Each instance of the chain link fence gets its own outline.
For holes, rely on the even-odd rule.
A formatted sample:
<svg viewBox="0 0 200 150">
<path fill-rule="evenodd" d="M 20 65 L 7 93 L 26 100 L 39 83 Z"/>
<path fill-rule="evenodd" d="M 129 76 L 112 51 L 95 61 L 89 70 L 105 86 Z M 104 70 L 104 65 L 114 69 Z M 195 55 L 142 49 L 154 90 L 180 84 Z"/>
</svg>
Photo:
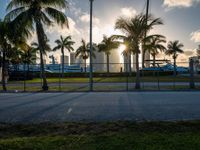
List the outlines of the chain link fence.
<svg viewBox="0 0 200 150">
<path fill-rule="evenodd" d="M 177 62 L 176 75 L 173 74 L 174 66 L 170 64 L 158 64 L 153 67 L 149 67 L 142 69 L 140 67 L 140 90 L 156 91 L 173 90 L 200 90 L 200 73 L 199 64 L 192 61 L 190 62 Z M 120 63 L 112 63 L 108 64 L 104 63 L 93 63 L 93 91 L 135 91 L 136 73 L 136 64 Z M 45 72 L 50 93 L 51 92 L 85 92 L 89 91 L 89 64 L 81 63 L 83 64 L 78 64 L 64 65 L 64 69 L 62 69 L 62 64 L 53 64 L 45 65 Z M 7 78 L 7 90 L 17 92 L 37 92 L 42 91 L 42 86 L 43 82 L 40 65 L 33 65 L 22 64 L 18 65 L 11 65 L 9 68 Z"/>
</svg>

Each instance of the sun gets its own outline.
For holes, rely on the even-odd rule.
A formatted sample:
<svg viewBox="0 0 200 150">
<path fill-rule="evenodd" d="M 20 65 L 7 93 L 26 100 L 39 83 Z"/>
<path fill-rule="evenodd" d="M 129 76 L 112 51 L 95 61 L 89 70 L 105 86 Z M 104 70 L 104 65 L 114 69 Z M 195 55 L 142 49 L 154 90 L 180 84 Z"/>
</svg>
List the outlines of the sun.
<svg viewBox="0 0 200 150">
<path fill-rule="evenodd" d="M 122 53 L 126 48 L 127 47 L 123 44 L 121 44 L 119 48 L 119 49 Z"/>
</svg>

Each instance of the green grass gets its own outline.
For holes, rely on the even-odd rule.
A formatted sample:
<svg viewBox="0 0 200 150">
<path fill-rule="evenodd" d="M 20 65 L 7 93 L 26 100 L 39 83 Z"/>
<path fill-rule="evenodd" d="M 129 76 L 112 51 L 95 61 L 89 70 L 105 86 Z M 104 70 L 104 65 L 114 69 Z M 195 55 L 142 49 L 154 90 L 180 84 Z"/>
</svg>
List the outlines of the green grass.
<svg viewBox="0 0 200 150">
<path fill-rule="evenodd" d="M 189 77 L 187 77 L 179 76 L 174 79 L 172 76 L 162 76 L 158 78 L 159 77 L 155 77 L 151 76 L 153 77 L 141 77 L 141 81 L 144 82 L 157 82 L 159 80 L 161 82 L 173 82 L 175 80 L 177 82 L 189 82 Z M 59 80 L 59 78 L 47 78 L 48 82 L 51 83 L 59 83 L 61 81 L 63 83 L 87 83 L 89 82 L 89 78 L 63 78 Z M 107 83 L 114 82 L 127 82 L 127 79 L 130 82 L 135 82 L 135 77 L 127 77 L 129 78 L 123 77 L 106 77 L 100 78 L 94 78 L 94 82 L 109 82 Z M 39 78 L 34 78 L 36 79 L 25 81 L 28 83 L 41 83 L 41 79 Z M 11 81 L 8 83 L 23 83 L 23 81 Z M 196 78 L 195 80 L 196 82 L 200 82 L 200 78 Z"/>
<path fill-rule="evenodd" d="M 194 121 L 192 122 L 154 122 L 144 123 L 122 122 L 98 123 L 75 123 L 51 124 L 29 125 L 10 125 L 4 124 L 0 125 L 0 149 L 3 150 L 58 150 L 125 150 L 199 150 L 200 144 L 200 121 Z"/>
</svg>

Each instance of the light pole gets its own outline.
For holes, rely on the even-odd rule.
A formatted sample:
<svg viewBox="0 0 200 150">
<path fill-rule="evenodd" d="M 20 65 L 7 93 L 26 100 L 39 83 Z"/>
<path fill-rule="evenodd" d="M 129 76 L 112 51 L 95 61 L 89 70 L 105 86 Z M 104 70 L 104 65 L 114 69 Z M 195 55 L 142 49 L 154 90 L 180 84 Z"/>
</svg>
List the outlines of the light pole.
<svg viewBox="0 0 200 150">
<path fill-rule="evenodd" d="M 150 59 L 150 55 L 149 52 L 147 52 L 145 53 L 143 49 L 143 55 L 142 53 L 143 57 L 143 62 L 142 66 L 143 64 L 142 69 L 143 67 L 144 69 L 145 65 L 146 64 L 146 67 L 148 67 L 151 65 L 148 63 L 146 63 L 145 64 L 145 60 L 148 59 Z M 150 0 L 147 0 L 146 13 L 146 25 L 148 25 L 148 20 L 149 12 L 149 8 Z M 147 31 L 145 31 L 145 39 L 147 36 Z"/>
<path fill-rule="evenodd" d="M 93 46 L 92 41 L 93 43 L 92 38 L 92 31 L 93 17 L 93 1 L 95 0 L 89 0 L 90 2 L 90 76 L 89 74 L 90 80 L 90 90 L 92 93 L 93 89 L 93 63 L 92 56 Z"/>
</svg>

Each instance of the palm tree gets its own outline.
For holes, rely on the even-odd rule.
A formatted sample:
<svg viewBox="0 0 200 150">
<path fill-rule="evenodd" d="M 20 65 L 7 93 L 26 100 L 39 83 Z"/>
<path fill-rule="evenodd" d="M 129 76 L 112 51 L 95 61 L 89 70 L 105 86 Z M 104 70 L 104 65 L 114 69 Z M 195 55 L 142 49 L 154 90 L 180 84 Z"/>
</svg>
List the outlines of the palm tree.
<svg viewBox="0 0 200 150">
<path fill-rule="evenodd" d="M 62 77 L 64 77 L 64 61 L 65 63 L 64 58 L 64 50 L 67 49 L 68 51 L 69 52 L 74 51 L 73 47 L 72 47 L 75 43 L 74 41 L 73 43 L 71 36 L 66 36 L 68 37 L 63 38 L 63 36 L 60 36 L 60 39 L 59 39 L 54 42 L 58 45 L 52 50 L 54 51 L 61 50 L 62 56 Z"/>
<path fill-rule="evenodd" d="M 111 51 L 118 48 L 120 44 L 120 42 L 113 40 L 115 39 L 111 36 L 112 37 L 108 37 L 104 36 L 103 39 L 103 40 L 98 46 L 99 52 L 104 52 L 106 56 L 107 60 L 107 73 L 111 72 L 108 70 L 110 70 L 109 67 L 110 59 Z"/>
<path fill-rule="evenodd" d="M 177 40 L 175 41 L 170 41 L 167 46 L 168 49 L 167 50 L 165 54 L 171 56 L 171 54 L 174 60 L 174 76 L 176 76 L 176 60 L 178 56 L 179 53 L 184 53 L 183 49 L 181 49 L 185 46 Z"/>
<path fill-rule="evenodd" d="M 147 25 L 151 25 L 152 23 L 152 27 L 155 25 L 163 25 L 163 21 L 159 18 L 155 19 L 153 19 L 151 15 L 147 16 L 146 17 L 146 21 Z M 145 40 L 143 40 L 142 44 L 142 68 L 145 68 L 145 58 L 146 54 L 147 50 L 146 52 L 145 46 L 144 48 L 143 46 L 146 45 Z M 146 32 L 144 36 L 145 39 L 147 35 L 150 30 L 146 30 Z M 151 52 L 150 54 L 152 55 Z"/>
<path fill-rule="evenodd" d="M 11 51 L 13 46 L 21 41 L 25 41 L 26 40 L 24 39 L 30 35 L 30 33 L 25 27 L 25 29 L 20 26 L 16 25 L 15 22 L 11 22 L 6 20 L 1 21 L 0 19 L 0 50 L 2 54 L 2 59 L 1 63 L 2 69 L 2 80 L 1 78 L 2 83 L 2 87 L 5 92 L 7 90 L 6 85 L 6 77 L 8 73 L 9 59 L 11 53 L 9 52 Z"/>
<path fill-rule="evenodd" d="M 136 56 L 136 84 L 135 88 L 138 89 L 140 89 L 140 76 L 139 63 L 140 45 L 142 42 L 144 38 L 146 31 L 150 31 L 155 25 L 159 25 L 162 24 L 162 20 L 159 18 L 154 19 L 152 16 L 149 16 L 148 18 L 149 24 L 146 24 L 146 16 L 142 14 L 141 14 L 139 15 L 138 15 L 133 18 L 129 19 L 123 18 L 119 18 L 116 22 L 115 28 L 118 29 L 120 29 L 127 37 L 131 38 L 130 42 L 131 46 L 132 44 L 133 52 Z"/>
<path fill-rule="evenodd" d="M 84 61 L 84 66 L 85 64 L 84 70 L 86 73 L 87 69 L 86 71 L 87 67 L 87 62 L 86 62 L 90 55 L 90 43 L 87 44 L 85 40 L 82 40 L 81 42 L 82 44 L 76 51 L 75 57 L 77 58 L 78 57 L 82 58 Z M 95 50 L 97 50 L 97 47 L 94 43 L 93 45 L 93 49 L 94 51 L 92 53 L 92 57 L 96 58 L 94 57 L 96 57 L 94 53 Z"/>
<path fill-rule="evenodd" d="M 145 38 L 143 43 L 145 43 L 145 45 L 143 45 L 143 47 L 145 52 L 147 51 L 152 55 L 153 59 L 153 65 L 155 68 L 156 61 L 156 57 L 160 52 L 164 52 L 166 49 L 164 45 L 162 44 L 166 43 L 165 37 L 161 35 L 152 35 L 148 36 Z"/>
<path fill-rule="evenodd" d="M 36 53 L 37 55 L 37 49 L 35 49 L 35 48 L 30 46 L 28 49 L 25 49 L 21 50 L 21 59 L 25 66 L 26 64 L 27 66 L 27 70 L 29 74 L 30 69 L 30 65 L 35 63 L 37 59 Z"/>
<path fill-rule="evenodd" d="M 59 11 L 59 10 L 64 9 L 68 7 L 68 3 L 64 0 L 15 0 L 11 0 L 8 5 L 7 7 L 7 11 L 11 11 L 6 15 L 7 20 L 12 20 L 20 25 L 23 25 L 24 28 L 31 30 L 31 31 L 35 29 L 36 30 L 39 47 L 40 53 L 40 58 L 41 72 L 43 80 L 43 84 L 42 88 L 44 91 L 48 90 L 48 86 L 46 78 L 46 76 L 44 68 L 43 53 L 45 50 L 45 44 L 47 40 L 44 30 L 43 25 L 49 26 L 53 24 L 53 21 L 62 26 L 66 24 L 68 28 L 68 22 L 67 18 L 63 12 Z M 35 25 L 35 28 L 32 26 Z"/>
<path fill-rule="evenodd" d="M 123 56 L 126 63 L 125 66 L 126 64 L 127 71 L 128 69 L 130 76 L 132 71 L 131 64 L 131 53 L 134 51 L 131 43 L 131 39 L 132 38 L 121 35 L 113 35 L 112 37 L 116 40 L 120 40 L 123 42 L 120 42 L 120 44 L 125 45 L 125 49 L 122 53 Z"/>
</svg>

